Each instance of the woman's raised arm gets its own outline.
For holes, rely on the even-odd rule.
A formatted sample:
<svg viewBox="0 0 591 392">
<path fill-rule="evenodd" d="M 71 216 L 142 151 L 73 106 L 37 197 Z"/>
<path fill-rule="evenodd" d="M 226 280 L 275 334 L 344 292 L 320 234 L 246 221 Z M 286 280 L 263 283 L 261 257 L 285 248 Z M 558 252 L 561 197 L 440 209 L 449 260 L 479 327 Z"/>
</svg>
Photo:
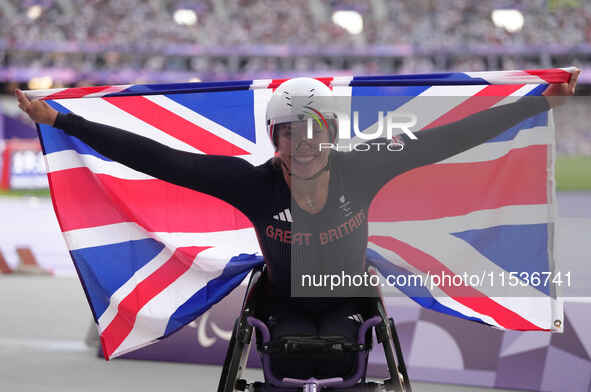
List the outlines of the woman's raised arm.
<svg viewBox="0 0 591 392">
<path fill-rule="evenodd" d="M 562 104 L 567 96 L 574 95 L 576 84 L 580 72 L 577 68 L 571 77 L 569 83 L 557 84 L 552 84 L 544 91 L 543 96 L 529 96 L 523 97 L 517 102 L 492 108 L 472 115 L 459 121 L 419 132 L 417 141 L 412 141 L 403 136 L 406 140 L 405 153 L 410 155 L 408 170 L 420 166 L 437 162 L 467 150 L 495 137 L 506 130 L 516 125 L 530 117 Z"/>
<path fill-rule="evenodd" d="M 438 162 L 479 145 L 493 138 L 530 117 L 548 110 L 563 103 L 567 96 L 573 95 L 580 70 L 576 69 L 571 77 L 569 83 L 557 84 L 551 84 L 541 96 L 526 96 L 516 102 L 491 108 L 474 114 L 456 122 L 420 131 L 416 133 L 418 140 L 413 140 L 402 134 L 404 148 L 397 152 L 388 151 L 384 148 L 380 151 L 354 153 L 351 161 L 362 160 L 362 164 L 356 163 L 357 167 L 365 171 L 364 176 L 371 179 L 371 185 L 380 187 L 390 179 L 403 172 L 422 166 Z M 371 176 L 367 176 L 368 169 L 373 171 Z M 385 138 L 377 141 L 388 142 Z"/>
<path fill-rule="evenodd" d="M 20 90 L 16 91 L 20 108 L 27 113 L 32 120 L 38 123 L 50 125 L 63 130 L 68 134 L 76 137 L 103 155 L 126 166 L 159 179 L 215 196 L 242 209 L 244 198 L 240 199 L 235 189 L 248 185 L 253 179 L 251 175 L 254 167 L 248 162 L 240 158 L 225 156 L 199 154 L 177 150 L 145 137 L 121 129 L 90 121 L 73 114 L 60 114 L 45 102 L 37 100 L 31 102 Z"/>
</svg>

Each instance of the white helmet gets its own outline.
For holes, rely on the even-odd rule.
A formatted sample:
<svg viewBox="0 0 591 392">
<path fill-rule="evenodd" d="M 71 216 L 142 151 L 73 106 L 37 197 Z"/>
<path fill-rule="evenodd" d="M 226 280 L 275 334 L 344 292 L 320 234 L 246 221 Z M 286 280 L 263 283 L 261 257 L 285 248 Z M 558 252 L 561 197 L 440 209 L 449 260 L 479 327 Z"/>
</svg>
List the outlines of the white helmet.
<svg viewBox="0 0 591 392">
<path fill-rule="evenodd" d="M 333 92 L 329 87 L 320 81 L 316 79 L 304 77 L 288 79 L 280 85 L 273 94 L 268 104 L 266 114 L 266 121 L 268 133 L 271 140 L 275 145 L 274 134 L 274 127 L 278 124 L 296 121 L 302 121 L 311 117 L 323 122 L 327 127 L 326 119 L 336 119 L 336 115 L 332 107 L 332 100 L 320 97 L 333 97 Z"/>
</svg>

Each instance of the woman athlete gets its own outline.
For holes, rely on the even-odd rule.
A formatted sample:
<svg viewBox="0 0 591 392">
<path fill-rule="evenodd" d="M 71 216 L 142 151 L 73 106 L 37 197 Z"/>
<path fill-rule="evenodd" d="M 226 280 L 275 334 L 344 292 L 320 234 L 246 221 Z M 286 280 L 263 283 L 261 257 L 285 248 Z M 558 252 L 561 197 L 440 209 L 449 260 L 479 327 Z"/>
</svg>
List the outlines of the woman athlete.
<svg viewBox="0 0 591 392">
<path fill-rule="evenodd" d="M 480 112 L 457 122 L 418 132 L 418 140 L 410 140 L 405 134 L 399 140 L 404 147 L 401 151 L 338 152 L 320 148 L 321 144 L 334 142 L 338 124 L 331 112 L 323 109 L 323 101 L 332 96 L 331 90 L 321 82 L 308 78 L 291 79 L 280 85 L 271 98 L 267 110 L 267 127 L 276 150 L 276 156 L 260 166 L 254 166 L 241 158 L 196 154 L 173 149 L 147 138 L 102 124 L 88 121 L 74 114 L 60 114 L 43 101 L 30 101 L 19 89 L 16 93 L 20 107 L 35 122 L 54 126 L 79 139 L 107 157 L 153 177 L 217 197 L 233 205 L 248 217 L 254 226 L 267 267 L 266 300 L 263 312 L 273 338 L 294 335 L 344 336 L 354 340 L 361 321 L 362 303 L 343 291 L 340 297 L 327 297 L 325 292 L 312 291 L 309 297 L 291 297 L 292 283 L 298 284 L 300 274 L 363 273 L 368 231 L 367 212 L 372 198 L 386 182 L 398 175 L 414 168 L 440 161 L 480 144 L 526 119 L 561 103 L 564 96 L 573 95 L 580 71 L 576 70 L 567 84 L 550 85 L 541 97 L 533 97 Z M 279 377 L 306 378 L 313 376 L 319 378 L 346 376 L 354 369 L 356 355 L 349 353 L 330 361 L 299 360 L 275 356 L 272 362 L 274 374 Z M 312 135 L 308 134 L 308 116 L 313 118 Z M 390 142 L 384 138 L 371 145 Z M 235 189 L 248 189 L 252 191 L 240 193 Z"/>
</svg>

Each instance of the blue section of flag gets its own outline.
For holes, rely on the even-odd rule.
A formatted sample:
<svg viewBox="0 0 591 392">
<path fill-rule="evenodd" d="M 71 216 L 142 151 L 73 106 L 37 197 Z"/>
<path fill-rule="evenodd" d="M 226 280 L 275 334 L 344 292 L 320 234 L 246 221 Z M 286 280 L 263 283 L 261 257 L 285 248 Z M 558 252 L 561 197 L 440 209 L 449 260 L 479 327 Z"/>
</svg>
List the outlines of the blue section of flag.
<svg viewBox="0 0 591 392">
<path fill-rule="evenodd" d="M 526 94 L 526 96 L 540 96 L 545 91 L 548 86 L 548 84 L 540 84 L 540 85 L 536 87 Z"/>
<path fill-rule="evenodd" d="M 527 119 L 518 124 L 511 128 L 505 131 L 499 135 L 487 141 L 488 143 L 495 142 L 500 142 L 504 141 L 513 140 L 517 135 L 520 131 L 540 126 L 547 126 L 548 120 L 548 112 L 542 112 Z"/>
<path fill-rule="evenodd" d="M 532 224 L 528 225 L 507 225 L 497 226 L 481 229 L 469 230 L 451 234 L 467 242 L 487 258 L 506 271 L 511 272 L 525 272 L 531 277 L 533 272 L 542 273 L 549 272 L 548 241 L 548 229 L 547 224 Z M 549 296 L 549 285 L 532 286 Z"/>
<path fill-rule="evenodd" d="M 441 313 L 450 315 L 464 319 L 474 321 L 485 324 L 481 319 L 465 315 L 450 308 L 445 306 L 435 299 L 427 288 L 423 286 L 406 284 L 407 285 L 396 286 L 397 288 L 415 302 L 424 307 Z M 368 263 L 376 268 L 384 277 L 393 276 L 404 275 L 408 276 L 412 275 L 409 271 L 399 266 L 393 264 L 378 253 L 371 249 L 366 249 L 366 259 Z M 411 282 L 408 278 L 406 281 Z"/>
<path fill-rule="evenodd" d="M 44 153 L 47 154 L 67 150 L 74 150 L 81 154 L 89 154 L 106 161 L 111 161 L 110 159 L 99 153 L 75 137 L 67 135 L 65 132 L 45 124 L 39 124 L 39 128 L 40 136 L 43 141 L 43 145 Z M 46 102 L 60 113 L 70 113 L 70 111 L 61 105 L 54 101 L 48 100 Z"/>
<path fill-rule="evenodd" d="M 114 244 L 75 250 L 70 252 L 79 273 L 83 279 L 86 287 L 88 296 L 97 319 L 102 315 L 107 308 L 112 294 L 131 278 L 135 272 L 141 268 L 165 248 L 163 244 L 152 239 L 142 239 Z"/>
<path fill-rule="evenodd" d="M 398 106 L 417 96 L 429 88 L 431 86 L 380 86 L 376 86 L 360 88 L 352 88 L 352 97 L 354 103 L 356 97 L 381 97 L 374 102 L 379 102 L 379 100 L 385 100 L 383 97 L 388 97 L 397 98 L 391 102 L 398 102 L 398 100 L 404 100 Z"/>
<path fill-rule="evenodd" d="M 252 80 L 247 80 L 243 81 L 211 82 L 187 83 L 165 84 L 156 84 L 134 85 L 122 91 L 105 95 L 106 97 L 117 96 L 125 96 L 148 95 L 160 94 L 183 93 L 216 92 L 214 91 L 227 91 L 248 90 L 252 84 Z"/>
<path fill-rule="evenodd" d="M 370 126 L 378 121 L 378 112 L 382 111 L 384 116 L 390 111 L 395 110 L 420 94 L 430 87 L 422 85 L 420 86 L 381 86 L 357 88 L 352 87 L 351 108 L 351 134 L 354 135 L 354 120 L 353 113 L 358 112 L 358 128 L 362 132 Z M 377 137 L 386 137 L 386 122 L 384 119 L 383 124 L 383 134 Z"/>
<path fill-rule="evenodd" d="M 163 338 L 176 331 L 193 320 L 223 298 L 235 288 L 246 276 L 252 269 L 264 263 L 263 257 L 249 254 L 241 254 L 232 258 L 226 265 L 220 276 L 210 281 L 172 314 L 168 323 Z"/>
<path fill-rule="evenodd" d="M 255 135 L 256 135 L 254 115 L 254 93 L 250 90 L 244 91 L 218 92 L 207 94 L 170 94 L 166 96 L 178 103 L 183 105 L 251 141 L 256 142 Z"/>
<path fill-rule="evenodd" d="M 381 86 L 385 85 L 412 86 L 416 86 L 453 85 L 487 85 L 491 83 L 481 78 L 472 77 L 465 73 L 434 73 L 432 74 L 389 75 L 380 76 L 358 77 L 354 77 L 350 84 L 352 86 Z"/>
</svg>

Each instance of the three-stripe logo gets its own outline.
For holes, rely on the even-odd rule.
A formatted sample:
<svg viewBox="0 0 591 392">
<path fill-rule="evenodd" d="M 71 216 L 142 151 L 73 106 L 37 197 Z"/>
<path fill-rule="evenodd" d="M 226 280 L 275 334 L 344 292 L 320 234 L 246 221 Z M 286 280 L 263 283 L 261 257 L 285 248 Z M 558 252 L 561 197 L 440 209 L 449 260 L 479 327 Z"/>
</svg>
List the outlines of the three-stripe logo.
<svg viewBox="0 0 591 392">
<path fill-rule="evenodd" d="M 273 216 L 273 219 L 278 220 L 285 222 L 293 222 L 290 210 L 288 209 L 290 208 L 286 208 L 278 214 Z"/>
</svg>

